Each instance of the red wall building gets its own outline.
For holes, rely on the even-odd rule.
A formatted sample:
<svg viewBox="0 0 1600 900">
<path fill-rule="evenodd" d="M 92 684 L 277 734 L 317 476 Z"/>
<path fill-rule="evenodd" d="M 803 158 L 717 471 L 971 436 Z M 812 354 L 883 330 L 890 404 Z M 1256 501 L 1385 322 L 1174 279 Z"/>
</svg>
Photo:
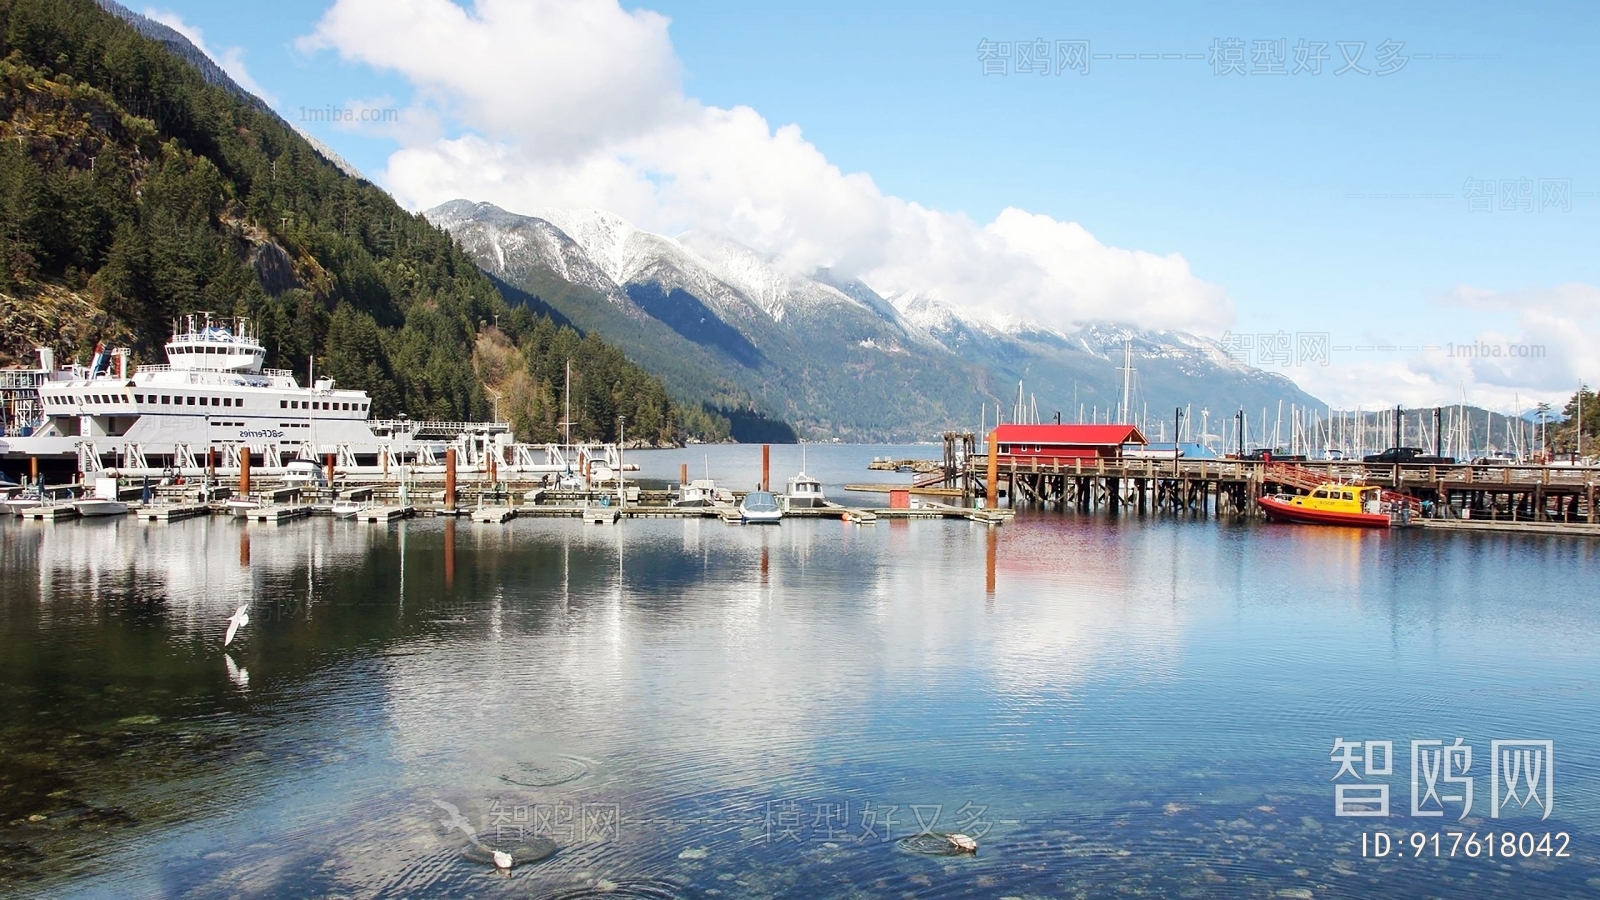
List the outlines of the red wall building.
<svg viewBox="0 0 1600 900">
<path fill-rule="evenodd" d="M 997 441 L 997 456 L 1000 461 L 1027 462 L 1033 460 L 1046 464 L 1057 461 L 1069 464 L 1076 460 L 1112 459 L 1121 457 L 1123 444 L 1146 444 L 1147 440 L 1135 426 L 1122 424 L 1049 424 L 1031 425 L 1008 424 L 997 426 L 993 432 Z"/>
</svg>

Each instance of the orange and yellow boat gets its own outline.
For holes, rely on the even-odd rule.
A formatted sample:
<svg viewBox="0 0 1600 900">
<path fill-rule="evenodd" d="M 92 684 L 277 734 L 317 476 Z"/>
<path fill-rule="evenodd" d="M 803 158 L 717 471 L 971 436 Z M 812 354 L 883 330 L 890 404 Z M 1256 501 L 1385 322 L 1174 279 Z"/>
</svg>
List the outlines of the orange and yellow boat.
<svg viewBox="0 0 1600 900">
<path fill-rule="evenodd" d="M 1353 484 L 1325 483 L 1318 486 L 1307 495 L 1297 496 L 1264 496 L 1257 499 L 1258 504 L 1270 519 L 1292 523 L 1387 528 L 1393 524 L 1390 514 L 1385 510 L 1381 487 Z"/>
</svg>

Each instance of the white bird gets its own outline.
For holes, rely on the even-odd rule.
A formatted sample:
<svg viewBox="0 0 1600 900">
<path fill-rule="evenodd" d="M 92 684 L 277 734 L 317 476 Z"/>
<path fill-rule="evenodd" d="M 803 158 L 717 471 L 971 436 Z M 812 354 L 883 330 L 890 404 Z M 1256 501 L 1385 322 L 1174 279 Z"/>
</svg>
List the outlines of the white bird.
<svg viewBox="0 0 1600 900">
<path fill-rule="evenodd" d="M 434 798 L 433 803 L 449 813 L 450 818 L 439 820 L 440 824 L 450 831 L 458 829 L 465 833 L 473 842 L 477 842 L 476 832 L 468 819 L 461 814 L 459 810 L 454 804 Z"/>
<path fill-rule="evenodd" d="M 497 868 L 504 871 L 508 871 L 512 868 L 513 860 L 510 854 L 499 850 L 494 850 L 492 853 L 494 863 Z"/>
<path fill-rule="evenodd" d="M 231 656 L 225 653 L 224 657 L 230 679 L 241 689 L 247 689 L 249 681 L 249 674 L 247 669 L 243 669 L 237 666 Z"/>
<path fill-rule="evenodd" d="M 956 833 L 954 834 L 946 835 L 949 842 L 955 852 L 961 853 L 976 854 L 978 847 L 977 842 L 972 838 L 964 834 Z"/>
<path fill-rule="evenodd" d="M 228 620 L 229 624 L 224 639 L 224 646 L 230 645 L 238 630 L 249 622 L 249 618 L 246 605 L 241 605 Z"/>
</svg>

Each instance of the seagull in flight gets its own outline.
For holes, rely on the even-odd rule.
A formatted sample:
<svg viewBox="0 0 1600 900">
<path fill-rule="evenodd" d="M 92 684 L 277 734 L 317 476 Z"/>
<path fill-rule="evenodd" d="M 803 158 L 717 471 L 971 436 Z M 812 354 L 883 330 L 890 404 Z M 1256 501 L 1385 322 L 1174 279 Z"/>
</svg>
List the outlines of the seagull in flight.
<svg viewBox="0 0 1600 900">
<path fill-rule="evenodd" d="M 449 814 L 449 818 L 439 820 L 440 824 L 448 831 L 459 829 L 467 835 L 476 844 L 477 838 L 476 832 L 468 819 L 461 814 L 459 810 L 454 804 L 434 798 L 433 803 L 438 806 Z"/>
<path fill-rule="evenodd" d="M 228 620 L 229 624 L 224 639 L 224 646 L 228 646 L 234 639 L 238 630 L 249 622 L 249 617 L 247 611 L 247 605 L 241 605 Z"/>
</svg>

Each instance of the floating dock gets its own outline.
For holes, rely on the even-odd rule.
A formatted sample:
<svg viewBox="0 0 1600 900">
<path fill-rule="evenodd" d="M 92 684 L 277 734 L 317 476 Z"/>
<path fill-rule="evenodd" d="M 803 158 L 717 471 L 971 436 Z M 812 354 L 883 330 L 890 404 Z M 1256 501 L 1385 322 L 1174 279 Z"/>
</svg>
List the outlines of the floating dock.
<svg viewBox="0 0 1600 900">
<path fill-rule="evenodd" d="M 413 506 L 399 506 L 397 507 L 374 507 L 362 509 L 352 518 L 357 521 L 369 523 L 386 523 L 413 517 L 417 513 Z"/>
<path fill-rule="evenodd" d="M 243 513 L 236 513 L 237 517 L 251 522 L 264 523 L 280 523 L 308 517 L 312 515 L 312 507 L 308 505 L 276 505 L 255 508 Z"/>
<path fill-rule="evenodd" d="M 174 522 L 210 514 L 211 509 L 206 505 L 198 503 L 182 503 L 178 504 L 157 504 L 140 507 L 133 510 L 133 515 L 142 521 L 157 522 Z"/>
<path fill-rule="evenodd" d="M 78 517 L 78 513 L 74 505 L 67 503 L 46 505 L 30 508 L 22 512 L 22 518 L 37 521 L 59 521 Z"/>
</svg>

